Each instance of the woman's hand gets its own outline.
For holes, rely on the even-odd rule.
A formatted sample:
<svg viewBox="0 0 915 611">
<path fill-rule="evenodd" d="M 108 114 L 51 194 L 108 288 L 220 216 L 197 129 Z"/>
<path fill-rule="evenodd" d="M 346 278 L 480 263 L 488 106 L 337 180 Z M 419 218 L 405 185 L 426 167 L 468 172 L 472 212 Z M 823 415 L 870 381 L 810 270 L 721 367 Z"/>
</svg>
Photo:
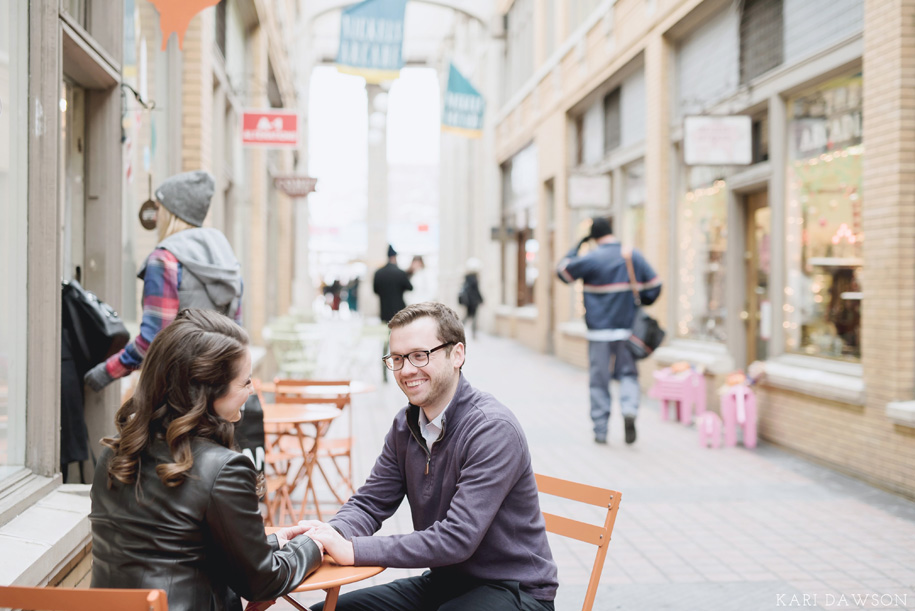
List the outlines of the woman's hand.
<svg viewBox="0 0 915 611">
<path fill-rule="evenodd" d="M 352 543 L 343 538 L 338 531 L 328 524 L 318 523 L 318 525 L 311 528 L 304 533 L 314 541 L 323 545 L 325 550 L 333 559 L 338 564 L 344 566 L 350 566 L 354 564 L 354 551 Z"/>
<path fill-rule="evenodd" d="M 278 530 L 276 533 L 277 538 L 280 549 L 284 547 L 288 541 L 302 534 L 307 534 L 307 531 L 313 528 L 313 526 L 300 524 Z M 310 537 L 317 546 L 321 555 L 322 561 L 325 549 L 322 542 L 311 537 Z M 318 524 L 324 524 L 320 522 L 315 522 Z"/>
<path fill-rule="evenodd" d="M 306 532 L 307 528 L 304 526 L 294 526 L 283 528 L 275 532 L 278 542 L 280 550 L 285 546 L 287 542 L 297 536 Z"/>
</svg>

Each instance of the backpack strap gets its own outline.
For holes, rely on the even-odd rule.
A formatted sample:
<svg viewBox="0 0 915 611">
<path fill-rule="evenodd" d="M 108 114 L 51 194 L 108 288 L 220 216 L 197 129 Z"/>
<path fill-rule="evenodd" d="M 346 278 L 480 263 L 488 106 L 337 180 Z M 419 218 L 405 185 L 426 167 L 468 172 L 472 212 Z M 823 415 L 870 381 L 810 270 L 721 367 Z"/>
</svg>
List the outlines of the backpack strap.
<svg viewBox="0 0 915 611">
<path fill-rule="evenodd" d="M 630 286 L 632 291 L 635 303 L 637 306 L 641 306 L 641 301 L 637 286 L 636 278 L 632 258 L 632 251 L 626 248 L 620 249 L 626 265 Z"/>
</svg>

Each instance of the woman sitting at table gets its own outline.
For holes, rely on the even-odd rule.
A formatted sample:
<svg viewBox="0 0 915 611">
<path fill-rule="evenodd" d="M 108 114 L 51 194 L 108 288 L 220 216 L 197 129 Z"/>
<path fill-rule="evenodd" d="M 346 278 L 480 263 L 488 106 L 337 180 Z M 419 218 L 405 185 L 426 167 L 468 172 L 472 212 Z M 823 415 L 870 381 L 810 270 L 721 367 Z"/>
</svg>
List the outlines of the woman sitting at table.
<svg viewBox="0 0 915 611">
<path fill-rule="evenodd" d="M 233 448 L 234 423 L 241 418 L 241 408 L 252 391 L 250 357 L 246 332 L 229 318 L 212 311 L 186 309 L 154 339 L 145 358 L 136 392 L 119 410 L 115 419 L 119 435 L 101 440 L 106 448 L 99 460 L 91 490 L 93 543 L 92 588 L 161 588 L 167 592 L 169 611 L 241 609 L 239 595 L 249 600 L 272 600 L 295 589 L 323 560 L 320 545 L 302 534 L 306 528 L 294 525 L 267 537 L 258 505 L 257 474 L 251 461 Z"/>
</svg>

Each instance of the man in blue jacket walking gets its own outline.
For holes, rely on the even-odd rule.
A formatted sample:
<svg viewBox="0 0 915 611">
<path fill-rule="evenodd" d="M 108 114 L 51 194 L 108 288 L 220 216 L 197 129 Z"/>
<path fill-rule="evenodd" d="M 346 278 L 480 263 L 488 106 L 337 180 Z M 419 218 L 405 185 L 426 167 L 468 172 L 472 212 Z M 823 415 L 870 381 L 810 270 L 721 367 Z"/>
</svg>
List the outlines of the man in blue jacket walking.
<svg viewBox="0 0 915 611">
<path fill-rule="evenodd" d="M 661 281 L 638 250 L 625 251 L 613 234 L 611 221 L 604 217 L 593 217 L 590 233 L 571 249 L 558 265 L 557 272 L 560 279 L 569 285 L 580 278 L 583 282 L 585 317 L 589 347 L 589 373 L 590 403 L 595 442 L 606 445 L 611 405 L 610 384 L 611 378 L 619 381 L 621 410 L 624 417 L 626 443 L 631 445 L 636 439 L 635 423 L 640 400 L 640 390 L 635 359 L 627 345 L 636 312 L 636 306 L 627 270 L 626 257 L 631 257 L 634 270 L 636 287 L 643 305 L 649 305 L 657 299 L 661 290 Z M 577 255 L 583 243 L 593 239 L 598 246 L 582 256 Z"/>
<path fill-rule="evenodd" d="M 492 396 L 472 387 L 460 372 L 465 360 L 465 333 L 457 313 L 442 304 L 427 302 L 406 307 L 391 318 L 390 353 L 383 358 L 410 404 L 396 415 L 382 450 L 366 482 L 327 524 L 315 521 L 300 522 L 312 528 L 308 532 L 341 565 L 379 565 L 395 568 L 431 568 L 422 575 L 348 593 L 339 598 L 338 611 L 446 611 L 485 610 L 553 611 L 558 572 L 549 547 L 526 438 L 515 416 Z M 400 535 L 373 536 L 400 505 L 405 495 L 411 508 L 414 532 Z"/>
</svg>

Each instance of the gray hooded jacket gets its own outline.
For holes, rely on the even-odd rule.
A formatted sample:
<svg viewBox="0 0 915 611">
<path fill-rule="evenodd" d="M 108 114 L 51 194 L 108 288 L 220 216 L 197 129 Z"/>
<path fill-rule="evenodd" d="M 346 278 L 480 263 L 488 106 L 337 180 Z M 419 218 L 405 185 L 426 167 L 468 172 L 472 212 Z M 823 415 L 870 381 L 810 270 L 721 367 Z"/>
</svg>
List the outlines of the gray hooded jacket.
<svg viewBox="0 0 915 611">
<path fill-rule="evenodd" d="M 178 288 L 179 308 L 200 308 L 218 311 L 234 319 L 241 302 L 242 292 L 242 279 L 240 265 L 227 239 L 220 231 L 210 228 L 194 228 L 178 232 L 159 243 L 157 247 L 164 249 L 173 254 L 181 265 Z M 138 274 L 138 278 L 144 278 L 146 269 L 145 264 Z"/>
</svg>

